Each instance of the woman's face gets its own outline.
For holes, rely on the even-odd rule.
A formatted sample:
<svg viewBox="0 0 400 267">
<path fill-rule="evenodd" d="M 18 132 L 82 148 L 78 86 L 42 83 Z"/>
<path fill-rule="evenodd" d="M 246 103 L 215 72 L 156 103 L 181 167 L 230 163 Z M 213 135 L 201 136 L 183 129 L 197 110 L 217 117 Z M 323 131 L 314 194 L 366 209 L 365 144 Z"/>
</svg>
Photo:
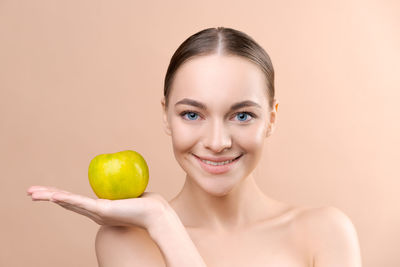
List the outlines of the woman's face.
<svg viewBox="0 0 400 267">
<path fill-rule="evenodd" d="M 164 111 L 164 124 L 166 133 L 172 137 L 173 149 L 176 160 L 187 174 L 187 178 L 212 195 L 221 196 L 228 193 L 250 175 L 261 158 L 265 138 L 273 132 L 275 122 L 277 102 L 275 102 L 273 110 L 269 109 L 266 93 L 265 76 L 258 66 L 246 59 L 236 56 L 209 55 L 192 58 L 183 64 L 176 73 L 169 97 L 169 105 L 168 110 Z M 162 100 L 163 111 L 165 106 L 164 98 Z M 235 159 L 230 164 L 225 161 Z"/>
</svg>

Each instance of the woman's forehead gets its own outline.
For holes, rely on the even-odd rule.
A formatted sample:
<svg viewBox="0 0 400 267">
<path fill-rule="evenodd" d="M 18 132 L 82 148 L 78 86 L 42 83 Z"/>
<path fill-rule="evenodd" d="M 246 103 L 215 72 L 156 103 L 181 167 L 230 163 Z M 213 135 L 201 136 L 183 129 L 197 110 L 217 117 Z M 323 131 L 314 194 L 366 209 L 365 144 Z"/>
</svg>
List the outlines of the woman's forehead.
<svg viewBox="0 0 400 267">
<path fill-rule="evenodd" d="M 184 98 L 203 100 L 220 100 L 225 99 L 225 101 L 232 100 L 231 102 L 235 102 L 246 99 L 254 101 L 258 99 L 258 102 L 263 101 L 260 98 L 265 98 L 267 87 L 264 74 L 257 65 L 246 59 L 236 56 L 231 56 L 212 55 L 208 56 L 203 56 L 188 60 L 178 70 L 176 74 L 171 88 L 170 99 L 173 104 L 178 101 Z"/>
</svg>

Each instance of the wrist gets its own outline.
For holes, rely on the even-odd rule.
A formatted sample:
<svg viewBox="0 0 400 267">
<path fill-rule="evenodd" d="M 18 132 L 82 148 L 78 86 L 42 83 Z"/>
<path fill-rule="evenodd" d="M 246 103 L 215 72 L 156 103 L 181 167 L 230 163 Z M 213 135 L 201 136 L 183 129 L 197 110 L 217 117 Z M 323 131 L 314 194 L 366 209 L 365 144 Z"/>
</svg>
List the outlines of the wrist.
<svg viewBox="0 0 400 267">
<path fill-rule="evenodd" d="M 147 229 L 151 237 L 156 240 L 156 239 L 160 237 L 160 235 L 165 235 L 165 233 L 170 233 L 179 229 L 184 229 L 184 227 L 179 218 L 173 209 L 163 208 L 162 207 L 157 213 L 151 220 L 148 225 Z"/>
<path fill-rule="evenodd" d="M 206 267 L 205 263 L 198 251 L 196 247 L 178 216 L 172 208 L 167 208 L 148 229 L 149 234 L 154 241 L 158 246 L 165 260 L 167 266 L 182 267 L 190 266 L 195 267 Z"/>
</svg>

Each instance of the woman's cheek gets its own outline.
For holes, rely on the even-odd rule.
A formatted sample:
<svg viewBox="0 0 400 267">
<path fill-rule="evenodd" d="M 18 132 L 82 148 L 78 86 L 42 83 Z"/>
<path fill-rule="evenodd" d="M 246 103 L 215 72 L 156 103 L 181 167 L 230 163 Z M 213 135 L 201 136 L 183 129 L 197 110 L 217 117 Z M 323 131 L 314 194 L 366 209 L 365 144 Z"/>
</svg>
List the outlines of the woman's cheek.
<svg viewBox="0 0 400 267">
<path fill-rule="evenodd" d="M 188 123 L 181 122 L 177 121 L 175 121 L 172 125 L 172 136 L 174 148 L 180 151 L 188 150 L 189 149 L 196 144 L 196 133 L 199 133 L 198 129 L 197 131 L 195 125 L 188 125 Z"/>
<path fill-rule="evenodd" d="M 259 150 L 263 144 L 265 140 L 265 125 L 264 125 L 260 123 L 255 124 L 247 126 L 237 130 L 235 136 L 236 141 L 238 145 L 242 147 L 246 150 Z"/>
</svg>

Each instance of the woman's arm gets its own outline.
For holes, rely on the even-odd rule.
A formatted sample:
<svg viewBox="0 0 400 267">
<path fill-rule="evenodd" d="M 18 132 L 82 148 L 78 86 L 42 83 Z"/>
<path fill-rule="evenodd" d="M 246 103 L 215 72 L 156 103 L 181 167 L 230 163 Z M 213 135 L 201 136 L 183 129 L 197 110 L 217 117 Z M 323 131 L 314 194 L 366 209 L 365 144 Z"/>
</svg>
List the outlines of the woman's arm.
<svg viewBox="0 0 400 267">
<path fill-rule="evenodd" d="M 176 213 L 166 200 L 159 194 L 151 192 L 145 192 L 140 197 L 136 198 L 118 200 L 98 199 L 93 199 L 58 189 L 54 187 L 40 186 L 31 186 L 27 192 L 34 201 L 51 201 L 67 209 L 85 216 L 108 229 L 124 229 L 141 228 L 148 231 L 148 233 L 159 247 L 168 267 L 184 267 L 191 266 L 195 267 L 206 266 L 204 262 Z M 119 251 L 109 245 L 104 246 L 102 240 L 112 241 L 115 245 L 119 245 L 121 249 L 121 258 L 130 254 L 128 253 L 122 253 L 126 246 L 132 245 L 139 247 L 141 239 L 136 235 L 134 239 L 131 239 L 133 243 L 126 242 L 112 234 L 100 234 L 98 238 L 96 246 L 105 253 L 111 255 L 108 259 L 112 258 L 116 261 L 110 266 L 126 266 L 129 262 L 130 266 L 144 266 L 129 261 L 125 258 L 116 260 Z M 137 250 L 130 250 L 137 254 Z"/>
<path fill-rule="evenodd" d="M 189 236 L 180 221 L 173 212 L 171 215 L 167 213 L 153 224 L 147 230 L 136 227 L 123 227 L 101 226 L 96 236 L 95 249 L 99 267 L 143 267 L 179 266 L 201 267 L 206 266 Z"/>
<path fill-rule="evenodd" d="M 206 267 L 205 263 L 176 213 L 170 206 L 168 206 L 163 216 L 159 217 L 159 221 L 155 222 L 148 230 L 150 235 L 160 249 L 168 267 L 184 267 L 188 266 L 193 267 Z"/>
</svg>

